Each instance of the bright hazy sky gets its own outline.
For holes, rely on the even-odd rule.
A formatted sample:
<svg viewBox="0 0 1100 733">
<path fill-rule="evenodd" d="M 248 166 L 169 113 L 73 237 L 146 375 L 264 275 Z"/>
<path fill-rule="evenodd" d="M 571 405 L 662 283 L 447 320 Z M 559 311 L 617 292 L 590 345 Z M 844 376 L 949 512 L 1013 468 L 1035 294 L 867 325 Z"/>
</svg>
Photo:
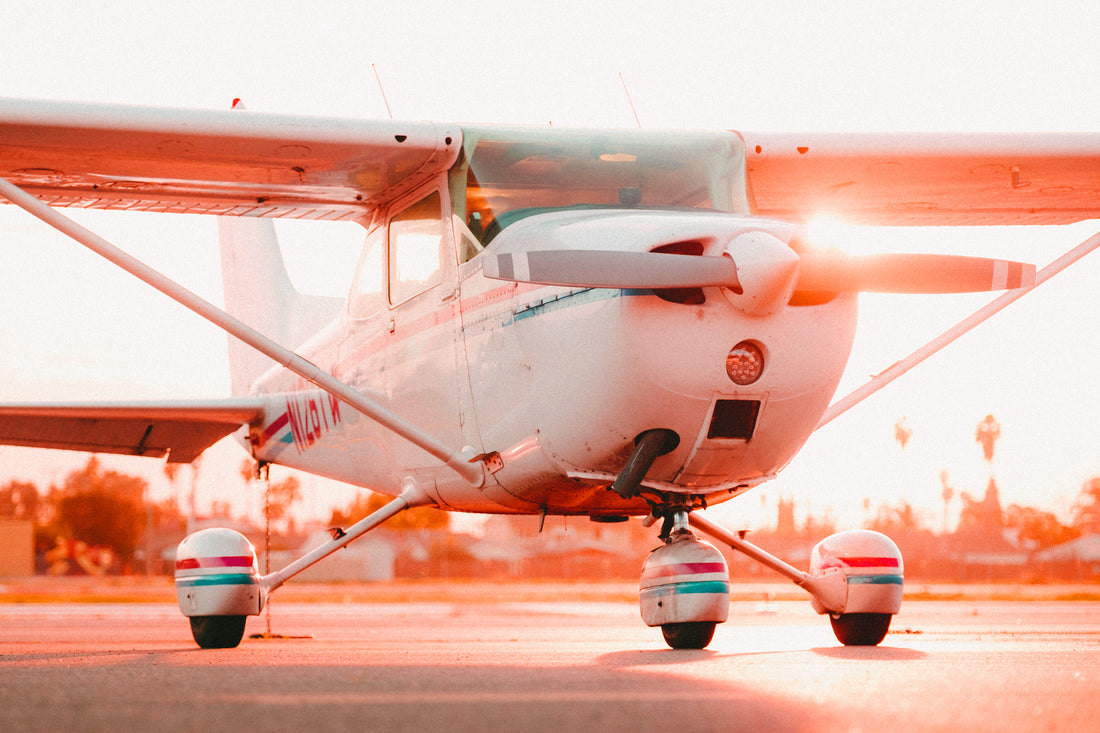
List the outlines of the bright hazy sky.
<svg viewBox="0 0 1100 733">
<path fill-rule="evenodd" d="M 731 128 L 758 131 L 1095 131 L 1100 129 L 1100 47 L 1094 39 L 1100 13 L 1091 2 L 850 2 L 846 3 L 720 2 L 361 2 L 21 3 L 8 0 L 0 27 L 0 96 L 225 109 L 238 96 L 254 111 L 385 118 L 387 112 L 370 65 L 375 64 L 397 118 L 566 125 L 633 126 L 635 122 L 618 74 L 625 79 L 643 127 Z M 1086 479 L 1100 474 L 1100 424 L 1094 383 L 1100 333 L 1092 292 L 1100 277 L 1100 254 L 1095 254 L 818 433 L 780 478 L 714 511 L 734 528 L 773 522 L 776 498 L 787 496 L 850 527 L 864 517 L 863 497 L 877 504 L 909 500 L 938 528 L 942 520 L 940 471 L 947 470 L 952 487 L 980 497 L 990 476 L 974 438 L 977 422 L 992 412 L 1003 426 L 994 468 L 1004 503 L 1021 502 L 1065 514 Z M 224 334 L 13 207 L 0 207 L 0 400 L 152 398 L 222 396 L 228 389 Z M 839 397 L 986 302 L 987 296 L 863 296 L 858 340 Z M 221 301 L 214 220 L 84 212 L 77 219 L 216 303 Z M 1071 227 L 833 232 L 847 244 L 881 251 L 926 250 L 1002 256 L 1045 264 L 1100 228 L 1096 222 Z M 287 243 L 287 257 L 300 281 L 338 292 L 346 287 L 354 247 L 319 248 Z M 28 477 L 47 485 L 84 461 L 85 456 L 0 448 L 0 481 Z M 239 448 L 217 446 L 199 472 L 201 507 L 216 495 L 236 495 Z M 319 480 L 306 485 L 310 510 L 321 515 L 334 496 L 343 504 L 350 494 Z M 110 459 L 111 465 L 150 476 L 161 494 L 167 491 L 158 461 Z M 904 454 L 894 439 L 894 423 L 904 415 L 914 434 Z"/>
</svg>

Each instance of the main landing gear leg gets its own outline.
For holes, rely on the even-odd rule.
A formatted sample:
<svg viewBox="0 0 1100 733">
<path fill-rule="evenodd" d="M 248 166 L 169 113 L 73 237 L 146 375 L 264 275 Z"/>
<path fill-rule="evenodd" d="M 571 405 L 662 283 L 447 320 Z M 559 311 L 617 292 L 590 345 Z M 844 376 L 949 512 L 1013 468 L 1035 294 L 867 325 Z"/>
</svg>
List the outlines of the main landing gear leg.
<svg viewBox="0 0 1100 733">
<path fill-rule="evenodd" d="M 701 516 L 693 513 L 688 520 L 691 525 L 788 578 L 811 594 L 813 607 L 820 614 L 828 614 L 836 637 L 843 645 L 872 646 L 881 643 L 887 633 L 893 616 L 899 611 L 902 598 L 903 566 L 900 552 L 892 540 L 880 533 L 867 530 L 850 530 L 834 534 L 817 543 L 811 554 L 810 572 L 803 572 Z"/>
<path fill-rule="evenodd" d="M 399 496 L 376 511 L 345 530 L 334 531 L 333 538 L 281 570 L 263 577 L 262 583 L 266 593 L 270 594 L 292 577 L 300 573 L 369 532 L 399 513 L 415 506 L 422 506 L 434 503 L 414 479 L 406 479 L 403 491 Z"/>
</svg>

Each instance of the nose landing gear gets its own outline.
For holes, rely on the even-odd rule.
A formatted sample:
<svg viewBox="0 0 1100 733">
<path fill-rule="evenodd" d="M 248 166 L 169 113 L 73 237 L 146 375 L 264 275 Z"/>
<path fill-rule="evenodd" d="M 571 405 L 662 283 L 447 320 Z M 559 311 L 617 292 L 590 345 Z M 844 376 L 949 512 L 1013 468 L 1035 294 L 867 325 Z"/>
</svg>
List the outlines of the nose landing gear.
<svg viewBox="0 0 1100 733">
<path fill-rule="evenodd" d="M 714 546 L 697 538 L 688 527 L 687 511 L 678 511 L 671 515 L 671 530 L 663 534 L 666 543 L 650 554 L 643 567 L 640 585 L 640 604 L 643 621 L 650 626 L 660 626 L 667 644 L 674 649 L 703 649 L 711 642 L 716 624 L 726 621 L 729 611 L 729 574 L 725 559 Z"/>
</svg>

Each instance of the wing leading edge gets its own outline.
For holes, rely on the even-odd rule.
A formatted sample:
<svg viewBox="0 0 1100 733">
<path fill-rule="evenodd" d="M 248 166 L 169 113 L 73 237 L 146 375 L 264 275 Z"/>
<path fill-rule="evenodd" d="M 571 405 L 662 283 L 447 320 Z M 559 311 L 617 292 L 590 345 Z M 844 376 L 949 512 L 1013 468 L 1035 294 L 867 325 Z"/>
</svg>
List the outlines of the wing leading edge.
<svg viewBox="0 0 1100 733">
<path fill-rule="evenodd" d="M 923 225 L 1066 224 L 1100 217 L 1100 133 L 892 134 L 769 134 L 741 133 L 746 145 L 749 180 L 757 214 L 803 221 L 824 214 L 852 224 L 883 225 Z"/>
<path fill-rule="evenodd" d="M 167 455 L 169 463 L 189 463 L 211 445 L 244 425 L 260 420 L 263 415 L 263 401 L 257 397 L 205 401 L 60 404 L 0 404 L 0 444 L 19 446 L 160 457 Z"/>
<path fill-rule="evenodd" d="M 424 122 L 369 121 L 263 114 L 239 110 L 205 111 L 12 99 L 0 99 L 0 175 L 52 206 L 143 211 L 339 220 L 361 218 L 375 207 L 451 166 L 461 145 L 461 130 Z"/>
</svg>

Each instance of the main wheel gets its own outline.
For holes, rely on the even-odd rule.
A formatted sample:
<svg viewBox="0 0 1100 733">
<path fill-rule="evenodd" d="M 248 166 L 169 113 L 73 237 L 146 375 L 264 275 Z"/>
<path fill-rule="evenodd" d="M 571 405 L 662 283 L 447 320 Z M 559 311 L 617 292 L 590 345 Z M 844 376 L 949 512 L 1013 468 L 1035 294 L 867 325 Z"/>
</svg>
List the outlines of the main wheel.
<svg viewBox="0 0 1100 733">
<path fill-rule="evenodd" d="M 851 614 L 829 615 L 836 639 L 846 646 L 875 646 L 882 642 L 888 631 L 892 618 L 892 614 L 876 613 L 849 613 Z"/>
<path fill-rule="evenodd" d="M 673 649 L 704 649 L 712 639 L 716 625 L 716 622 L 682 622 L 680 623 L 670 623 L 660 626 L 666 643 Z"/>
<path fill-rule="evenodd" d="M 196 616 L 190 618 L 191 629 L 194 640 L 203 649 L 227 648 L 236 648 L 242 640 L 245 628 L 246 616 Z"/>
</svg>

